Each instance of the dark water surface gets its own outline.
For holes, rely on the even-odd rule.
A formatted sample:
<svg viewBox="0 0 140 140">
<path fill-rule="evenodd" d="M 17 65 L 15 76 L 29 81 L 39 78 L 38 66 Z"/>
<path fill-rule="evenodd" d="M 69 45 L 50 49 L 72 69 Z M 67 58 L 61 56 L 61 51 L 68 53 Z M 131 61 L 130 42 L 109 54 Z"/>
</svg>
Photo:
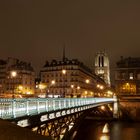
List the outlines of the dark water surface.
<svg viewBox="0 0 140 140">
<path fill-rule="evenodd" d="M 80 127 L 80 128 L 77 132 L 75 137 L 74 140 L 140 140 L 140 122 L 136 122 L 116 121 L 99 121 L 89 120 L 85 120 Z M 109 133 L 103 133 L 103 129 L 105 125 L 106 123 L 108 127 L 107 127 L 109 131 L 107 132 Z"/>
</svg>

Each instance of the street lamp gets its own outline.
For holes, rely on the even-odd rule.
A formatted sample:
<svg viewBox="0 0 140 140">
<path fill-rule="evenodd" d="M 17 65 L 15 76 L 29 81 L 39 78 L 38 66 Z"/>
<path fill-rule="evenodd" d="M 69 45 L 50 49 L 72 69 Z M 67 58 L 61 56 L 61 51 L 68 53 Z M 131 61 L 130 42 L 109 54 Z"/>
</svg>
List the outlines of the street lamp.
<svg viewBox="0 0 140 140">
<path fill-rule="evenodd" d="M 65 97 L 65 76 L 67 71 L 64 69 L 62 70 L 63 78 L 63 97 Z"/>
<path fill-rule="evenodd" d="M 11 70 L 10 75 L 13 80 L 14 77 L 15 79 L 17 75 L 17 71 L 12 71 Z M 12 97 L 14 98 L 15 94 L 14 96 L 14 91 L 15 87 L 14 86 L 14 82 L 12 81 L 13 86 L 13 90 L 12 93 L 13 93 Z"/>
</svg>

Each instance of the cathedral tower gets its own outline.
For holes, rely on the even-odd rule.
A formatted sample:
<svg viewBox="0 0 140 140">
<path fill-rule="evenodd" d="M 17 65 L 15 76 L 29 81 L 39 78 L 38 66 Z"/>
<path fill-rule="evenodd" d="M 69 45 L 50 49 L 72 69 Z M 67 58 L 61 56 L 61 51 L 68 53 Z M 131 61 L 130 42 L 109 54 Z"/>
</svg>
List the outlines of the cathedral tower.
<svg viewBox="0 0 140 140">
<path fill-rule="evenodd" d="M 95 57 L 95 74 L 99 76 L 110 86 L 110 72 L 109 63 L 109 59 L 106 53 L 104 52 L 98 52 Z"/>
</svg>

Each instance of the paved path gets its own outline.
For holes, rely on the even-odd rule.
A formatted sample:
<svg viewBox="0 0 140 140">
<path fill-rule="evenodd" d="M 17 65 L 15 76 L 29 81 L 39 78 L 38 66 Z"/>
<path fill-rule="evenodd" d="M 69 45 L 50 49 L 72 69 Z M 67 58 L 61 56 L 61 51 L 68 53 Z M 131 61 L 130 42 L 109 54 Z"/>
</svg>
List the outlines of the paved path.
<svg viewBox="0 0 140 140">
<path fill-rule="evenodd" d="M 0 118 L 0 140 L 52 140 L 52 139 L 47 137 L 36 134 L 30 130 L 25 128 L 23 128 L 11 123 L 4 120 L 1 120 Z"/>
</svg>

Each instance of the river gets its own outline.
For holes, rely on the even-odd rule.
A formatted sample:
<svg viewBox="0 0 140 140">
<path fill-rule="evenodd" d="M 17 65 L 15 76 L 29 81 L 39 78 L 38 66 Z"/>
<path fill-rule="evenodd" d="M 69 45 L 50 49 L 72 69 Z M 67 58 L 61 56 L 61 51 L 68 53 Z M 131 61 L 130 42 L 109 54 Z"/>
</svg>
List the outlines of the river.
<svg viewBox="0 0 140 140">
<path fill-rule="evenodd" d="M 89 119 L 85 119 L 84 121 L 77 132 L 74 134 L 76 134 L 74 140 L 140 140 L 140 122 L 126 121 L 97 121 Z M 107 125 L 108 130 L 107 133 L 103 133 L 103 129 L 105 126 L 106 123 Z"/>
</svg>

